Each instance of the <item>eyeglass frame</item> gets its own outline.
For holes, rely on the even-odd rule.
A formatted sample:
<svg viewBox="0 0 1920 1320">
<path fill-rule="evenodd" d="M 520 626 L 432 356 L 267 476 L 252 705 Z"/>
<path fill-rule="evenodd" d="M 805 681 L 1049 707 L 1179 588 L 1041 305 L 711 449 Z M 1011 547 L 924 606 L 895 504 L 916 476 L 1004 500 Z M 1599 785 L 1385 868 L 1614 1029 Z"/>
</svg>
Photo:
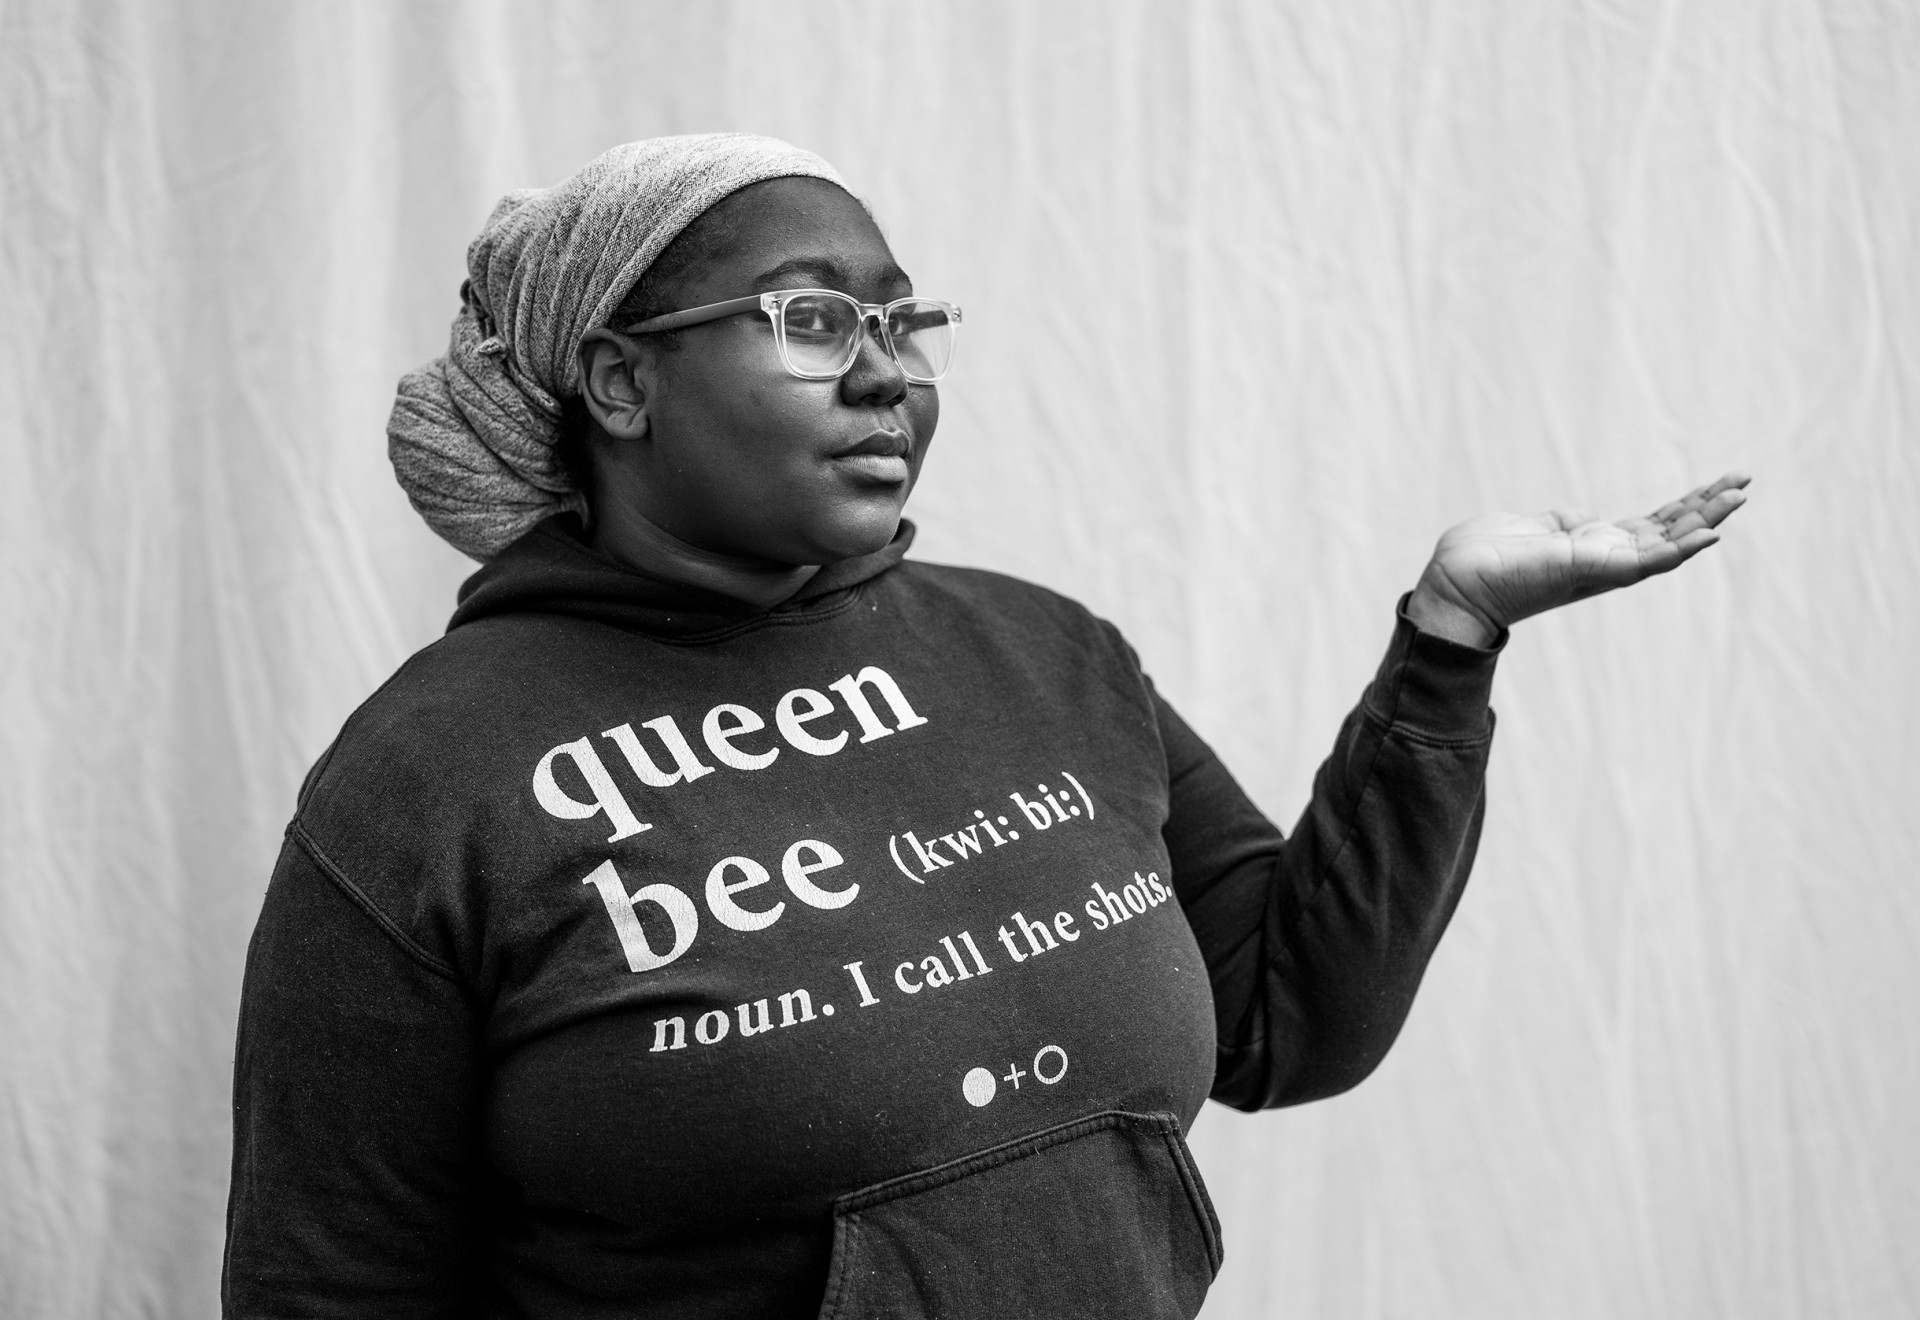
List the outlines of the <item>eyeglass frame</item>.
<svg viewBox="0 0 1920 1320">
<path fill-rule="evenodd" d="M 905 304 L 924 303 L 945 309 L 953 328 L 962 323 L 961 308 L 956 304 L 915 296 L 896 299 L 884 304 L 866 304 L 836 289 L 798 288 L 766 292 L 699 306 L 658 316 L 625 328 L 621 333 L 634 334 L 659 333 L 714 321 L 756 309 L 766 313 L 774 331 L 781 361 L 790 375 L 812 382 L 842 379 L 857 362 L 869 319 L 879 326 L 877 339 L 911 384 L 935 384 L 946 375 L 952 363 L 952 352 L 938 374 L 930 378 L 917 376 L 901 360 L 886 324 L 890 311 Z M 805 372 L 796 367 L 787 347 L 783 312 L 786 302 L 799 295 L 822 294 L 854 305 L 860 316 L 860 328 L 853 338 L 844 362 L 831 373 Z"/>
</svg>

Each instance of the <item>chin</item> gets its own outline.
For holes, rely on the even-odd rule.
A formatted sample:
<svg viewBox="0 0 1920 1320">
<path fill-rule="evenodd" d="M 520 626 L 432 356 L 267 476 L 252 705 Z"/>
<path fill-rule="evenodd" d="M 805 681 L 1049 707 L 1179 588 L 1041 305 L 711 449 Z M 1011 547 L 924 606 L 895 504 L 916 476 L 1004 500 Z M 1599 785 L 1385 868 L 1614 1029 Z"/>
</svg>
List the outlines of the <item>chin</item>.
<svg viewBox="0 0 1920 1320">
<path fill-rule="evenodd" d="M 885 547 L 895 535 L 902 516 L 904 501 L 888 501 L 885 506 L 837 511 L 839 515 L 809 530 L 808 540 L 819 558 L 802 562 L 831 563 L 875 553 Z"/>
</svg>

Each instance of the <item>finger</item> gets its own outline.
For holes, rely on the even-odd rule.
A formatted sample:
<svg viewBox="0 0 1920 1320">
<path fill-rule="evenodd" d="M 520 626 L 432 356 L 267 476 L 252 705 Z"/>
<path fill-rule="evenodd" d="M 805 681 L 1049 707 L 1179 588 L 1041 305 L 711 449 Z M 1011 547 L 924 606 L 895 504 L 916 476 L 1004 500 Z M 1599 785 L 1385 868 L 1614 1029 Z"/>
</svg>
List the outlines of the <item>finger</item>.
<svg viewBox="0 0 1920 1320">
<path fill-rule="evenodd" d="M 1729 491 L 1743 490 L 1751 481 L 1751 477 L 1744 472 L 1732 471 L 1709 484 L 1698 487 L 1679 499 L 1662 506 L 1650 516 L 1656 521 L 1664 523 L 1671 522 L 1687 511 L 1703 506 Z"/>
<path fill-rule="evenodd" d="M 1696 488 L 1685 495 L 1662 506 L 1650 515 L 1656 522 L 1667 523 L 1694 507 L 1704 498 L 1708 488 L 1703 486 Z"/>
<path fill-rule="evenodd" d="M 1747 501 L 1743 486 L 1732 486 L 1718 492 L 1702 506 L 1699 512 L 1707 527 L 1716 527 Z"/>
<path fill-rule="evenodd" d="M 1718 533 L 1708 528 L 1700 528 L 1671 543 L 1678 553 L 1666 571 L 1683 563 L 1712 546 L 1718 544 L 1720 540 Z"/>
<path fill-rule="evenodd" d="M 1644 554 L 1641 561 L 1645 576 L 1653 576 L 1671 571 L 1719 541 L 1719 535 L 1710 528 L 1697 528 L 1674 540 L 1659 543 Z"/>
<path fill-rule="evenodd" d="M 1663 539 L 1654 539 L 1638 546 L 1635 581 L 1670 571 L 1679 565 L 1684 556 L 1676 543 Z"/>
<path fill-rule="evenodd" d="M 1689 510 L 1698 507 L 1708 496 L 1711 484 L 1695 487 L 1683 496 L 1664 505 L 1652 515 L 1658 521 L 1669 522 Z"/>
<path fill-rule="evenodd" d="M 1665 529 L 1666 539 L 1676 541 L 1698 530 L 1716 527 L 1746 502 L 1744 491 L 1736 487 L 1724 490 L 1697 508 L 1691 509 L 1672 521 Z"/>
</svg>

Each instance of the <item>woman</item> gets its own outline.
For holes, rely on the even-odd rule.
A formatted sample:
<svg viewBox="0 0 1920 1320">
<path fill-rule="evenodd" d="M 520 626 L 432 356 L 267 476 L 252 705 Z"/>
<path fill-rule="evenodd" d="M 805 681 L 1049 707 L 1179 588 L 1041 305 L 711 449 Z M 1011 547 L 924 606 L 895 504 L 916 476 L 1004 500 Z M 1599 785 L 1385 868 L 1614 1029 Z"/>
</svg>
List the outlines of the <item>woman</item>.
<svg viewBox="0 0 1920 1320">
<path fill-rule="evenodd" d="M 902 511 L 932 438 L 958 310 L 918 297 L 868 214 L 820 159 L 768 139 L 716 134 L 618 147 L 559 188 L 507 197 L 476 243 L 449 354 L 403 381 L 391 431 L 396 471 L 434 528 L 485 564 L 464 587 L 451 627 L 362 706 L 308 777 L 250 951 L 236 1071 L 236 1145 L 225 1290 L 228 1314 L 628 1316 L 1192 1316 L 1220 1262 L 1219 1231 L 1181 1137 L 1208 1095 L 1246 1109 L 1325 1097 L 1358 1083 L 1389 1047 L 1465 881 L 1481 823 L 1494 657 L 1516 619 L 1674 567 L 1711 542 L 1745 481 L 1728 477 L 1642 520 L 1484 517 L 1443 537 L 1289 839 L 1266 820 L 1152 686 L 1115 630 L 1060 596 L 997 575 L 911 563 Z"/>
</svg>

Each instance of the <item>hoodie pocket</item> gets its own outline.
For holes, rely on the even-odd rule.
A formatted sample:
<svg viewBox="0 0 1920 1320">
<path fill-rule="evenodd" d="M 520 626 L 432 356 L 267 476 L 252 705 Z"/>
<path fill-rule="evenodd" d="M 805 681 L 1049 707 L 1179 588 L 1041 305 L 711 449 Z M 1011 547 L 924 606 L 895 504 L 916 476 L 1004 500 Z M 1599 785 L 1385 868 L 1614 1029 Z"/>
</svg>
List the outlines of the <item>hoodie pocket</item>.
<svg viewBox="0 0 1920 1320">
<path fill-rule="evenodd" d="M 1116 1320 L 1192 1320 L 1222 1260 L 1218 1222 L 1173 1116 L 1110 1111 L 1072 1121 L 933 1168 L 874 1185 L 836 1200 L 833 1255 L 820 1320 L 1015 1320 L 1021 1318 L 1101 1317 Z"/>
</svg>

